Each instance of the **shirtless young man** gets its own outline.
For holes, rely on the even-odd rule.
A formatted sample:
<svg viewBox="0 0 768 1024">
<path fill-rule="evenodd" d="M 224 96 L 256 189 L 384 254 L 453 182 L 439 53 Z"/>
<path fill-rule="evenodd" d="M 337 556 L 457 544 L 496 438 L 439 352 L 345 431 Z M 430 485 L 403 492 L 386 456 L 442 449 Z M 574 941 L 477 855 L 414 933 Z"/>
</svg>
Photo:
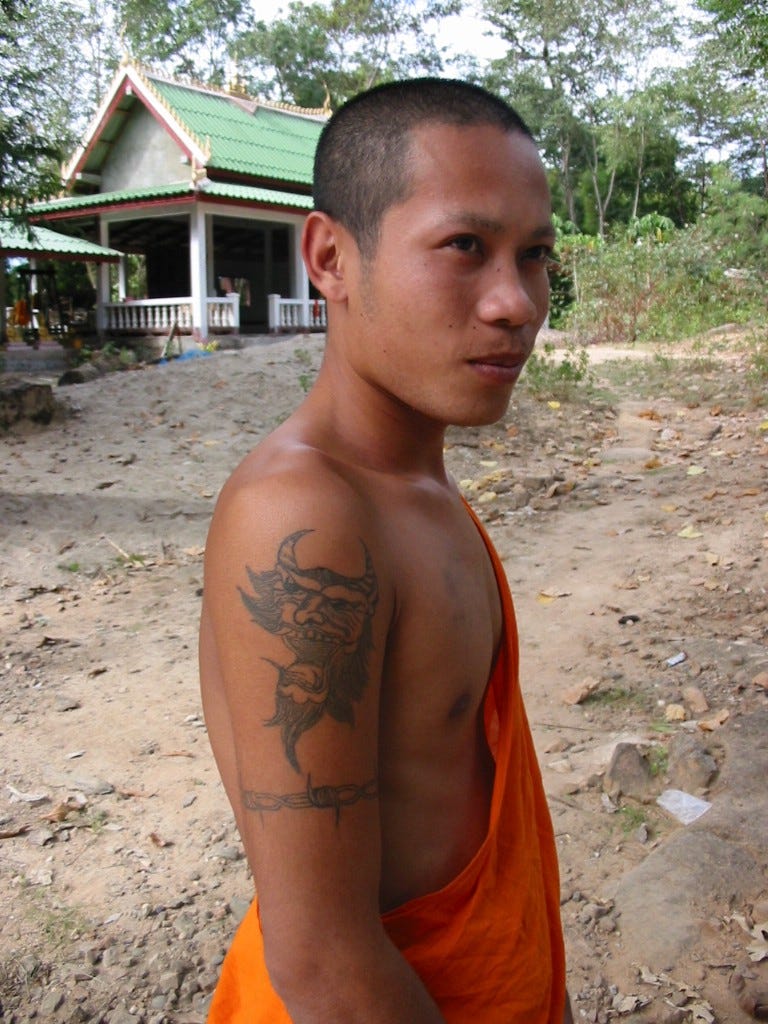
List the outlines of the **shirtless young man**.
<svg viewBox="0 0 768 1024">
<path fill-rule="evenodd" d="M 222 972 L 209 1021 L 283 1024 L 557 1024 L 570 1018 L 565 992 L 554 841 L 517 686 L 514 620 L 499 565 L 443 464 L 446 426 L 488 424 L 501 418 L 548 309 L 548 262 L 554 240 L 546 176 L 528 131 L 513 110 L 478 87 L 442 80 L 418 80 L 375 88 L 340 109 L 324 130 L 315 161 L 315 210 L 307 216 L 302 251 L 310 278 L 327 302 L 327 346 L 316 384 L 298 410 L 241 463 L 223 489 L 208 538 L 200 649 L 202 692 L 210 739 L 252 870 L 258 899 L 239 931 Z"/>
</svg>

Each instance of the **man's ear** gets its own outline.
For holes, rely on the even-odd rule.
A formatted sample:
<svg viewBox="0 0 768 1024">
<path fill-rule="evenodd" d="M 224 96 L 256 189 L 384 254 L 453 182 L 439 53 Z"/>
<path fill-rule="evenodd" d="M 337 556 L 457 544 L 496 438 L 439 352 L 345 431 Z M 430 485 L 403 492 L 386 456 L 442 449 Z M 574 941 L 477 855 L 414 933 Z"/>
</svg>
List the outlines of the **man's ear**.
<svg viewBox="0 0 768 1024">
<path fill-rule="evenodd" d="M 302 256 L 310 279 L 320 293 L 330 302 L 344 302 L 347 297 L 347 286 L 345 278 L 345 272 L 347 268 L 347 249 L 354 244 L 350 235 L 339 223 L 325 213 L 313 210 L 308 216 L 304 226 L 302 237 Z"/>
</svg>

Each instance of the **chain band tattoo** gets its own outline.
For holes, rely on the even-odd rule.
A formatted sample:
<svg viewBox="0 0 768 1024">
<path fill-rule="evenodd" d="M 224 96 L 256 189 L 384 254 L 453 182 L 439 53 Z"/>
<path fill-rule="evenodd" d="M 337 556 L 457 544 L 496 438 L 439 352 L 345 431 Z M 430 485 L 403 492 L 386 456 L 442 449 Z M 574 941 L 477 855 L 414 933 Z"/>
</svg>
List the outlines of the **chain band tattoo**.
<svg viewBox="0 0 768 1024">
<path fill-rule="evenodd" d="M 260 812 L 277 811 L 284 809 L 333 809 L 338 824 L 341 808 L 352 805 L 362 800 L 372 800 L 378 796 L 378 788 L 375 778 L 362 785 L 348 784 L 337 786 L 313 786 L 308 774 L 306 789 L 302 792 L 283 795 L 250 791 L 244 791 L 242 795 L 243 803 L 247 810 Z"/>
<path fill-rule="evenodd" d="M 368 549 L 362 544 L 365 560 L 364 573 L 359 577 L 345 576 L 325 567 L 299 567 L 295 548 L 301 538 L 314 531 L 302 529 L 286 537 L 279 547 L 274 569 L 258 573 L 245 566 L 252 592 L 239 588 L 241 598 L 253 621 L 272 634 L 280 637 L 294 660 L 285 665 L 269 660 L 277 672 L 275 714 L 264 724 L 280 728 L 286 757 L 296 771 L 301 772 L 295 747 L 302 734 L 319 722 L 327 714 L 339 722 L 354 725 L 354 703 L 360 700 L 368 680 L 368 662 L 372 644 L 372 619 L 378 598 L 378 584 Z"/>
</svg>

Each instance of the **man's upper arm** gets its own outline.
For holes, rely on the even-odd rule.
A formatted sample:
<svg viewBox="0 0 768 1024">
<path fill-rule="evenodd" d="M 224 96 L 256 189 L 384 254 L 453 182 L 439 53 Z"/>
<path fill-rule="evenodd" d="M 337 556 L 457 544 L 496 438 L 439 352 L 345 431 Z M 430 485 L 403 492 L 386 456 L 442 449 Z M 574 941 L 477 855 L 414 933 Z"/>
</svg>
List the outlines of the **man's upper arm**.
<svg viewBox="0 0 768 1024">
<path fill-rule="evenodd" d="M 237 769 L 238 817 L 258 890 L 268 956 L 290 946 L 293 956 L 328 927 L 329 919 L 352 939 L 365 922 L 378 921 L 380 843 L 377 786 L 379 689 L 388 612 L 368 527 L 352 505 L 336 500 L 307 502 L 279 482 L 268 489 L 261 484 L 235 486 L 223 492 L 206 549 L 206 612 L 210 619 L 231 723 Z"/>
</svg>

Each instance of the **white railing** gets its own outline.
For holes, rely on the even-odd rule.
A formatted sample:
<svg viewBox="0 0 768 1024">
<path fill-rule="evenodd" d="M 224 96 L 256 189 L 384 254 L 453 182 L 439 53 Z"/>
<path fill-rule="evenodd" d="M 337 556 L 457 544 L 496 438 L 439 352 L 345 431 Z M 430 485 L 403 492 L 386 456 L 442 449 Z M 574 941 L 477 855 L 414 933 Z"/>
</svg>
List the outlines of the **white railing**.
<svg viewBox="0 0 768 1024">
<path fill-rule="evenodd" d="M 239 329 L 240 323 L 240 303 L 239 294 L 231 293 L 224 297 L 206 298 L 207 310 L 207 320 L 208 328 L 220 330 L 224 329 L 235 330 Z"/>
<path fill-rule="evenodd" d="M 167 333 L 175 326 L 181 333 L 191 333 L 193 326 L 191 297 L 175 297 L 177 298 L 129 300 L 124 302 L 105 304 L 107 330 L 143 333 Z M 235 330 L 239 328 L 239 296 L 235 294 L 222 297 L 206 298 L 207 320 L 206 330 Z"/>
<path fill-rule="evenodd" d="M 144 332 L 148 333 L 159 332 L 167 333 L 175 323 L 178 330 L 190 331 L 192 327 L 192 297 L 178 298 L 129 300 L 121 303 L 109 303 L 105 304 L 108 330 Z"/>
<path fill-rule="evenodd" d="M 268 299 L 268 324 L 270 332 L 277 332 L 295 330 L 325 330 L 327 325 L 325 299 L 301 299 L 283 298 L 277 294 L 269 294 Z"/>
</svg>

